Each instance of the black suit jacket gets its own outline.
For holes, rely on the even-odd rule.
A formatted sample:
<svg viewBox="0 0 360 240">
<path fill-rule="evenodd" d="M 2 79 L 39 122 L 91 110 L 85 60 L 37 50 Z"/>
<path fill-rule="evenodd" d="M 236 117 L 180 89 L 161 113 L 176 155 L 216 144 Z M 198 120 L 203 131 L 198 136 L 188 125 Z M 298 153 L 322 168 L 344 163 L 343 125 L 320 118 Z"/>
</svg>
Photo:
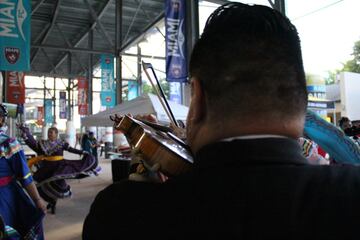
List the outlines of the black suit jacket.
<svg viewBox="0 0 360 240">
<path fill-rule="evenodd" d="M 265 138 L 249 140 L 234 140 L 230 142 L 219 142 L 204 147 L 198 152 L 194 166 L 190 173 L 174 178 L 163 184 L 126 181 L 110 185 L 98 194 L 84 223 L 83 239 L 142 239 L 151 237 L 165 239 L 189 239 L 195 237 L 199 239 L 337 239 L 360 239 L 360 168 L 353 166 L 310 166 L 302 156 L 300 147 L 295 140 L 284 138 Z"/>
</svg>

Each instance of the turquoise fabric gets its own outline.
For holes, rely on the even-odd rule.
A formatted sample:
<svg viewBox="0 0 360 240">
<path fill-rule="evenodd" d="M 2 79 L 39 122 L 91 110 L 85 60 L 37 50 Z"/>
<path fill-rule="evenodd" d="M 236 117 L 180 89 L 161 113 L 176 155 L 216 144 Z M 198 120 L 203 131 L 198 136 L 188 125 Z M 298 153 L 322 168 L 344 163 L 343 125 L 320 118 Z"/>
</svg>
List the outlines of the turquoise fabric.
<svg viewBox="0 0 360 240">
<path fill-rule="evenodd" d="M 304 132 L 308 137 L 314 141 L 332 157 L 336 162 L 341 163 L 356 164 L 360 164 L 360 148 L 341 130 L 325 120 L 312 111 L 308 110 L 306 115 L 306 119 L 304 128 Z"/>
</svg>

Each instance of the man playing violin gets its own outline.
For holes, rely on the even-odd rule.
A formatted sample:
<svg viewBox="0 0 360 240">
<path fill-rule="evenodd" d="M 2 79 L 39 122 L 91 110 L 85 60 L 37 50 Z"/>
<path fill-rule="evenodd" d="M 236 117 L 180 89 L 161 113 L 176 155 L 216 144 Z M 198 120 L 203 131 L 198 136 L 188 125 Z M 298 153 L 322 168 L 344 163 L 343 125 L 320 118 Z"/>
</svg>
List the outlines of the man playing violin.
<svg viewBox="0 0 360 240">
<path fill-rule="evenodd" d="M 302 135 L 307 102 L 306 85 L 299 38 L 296 28 L 280 13 L 268 7 L 256 5 L 251 6 L 238 3 L 229 3 L 220 7 L 209 17 L 202 35 L 194 47 L 190 63 L 192 96 L 187 122 L 187 141 L 194 156 L 194 164 L 190 171 L 171 178 L 163 183 L 126 181 L 111 185 L 99 193 L 93 203 L 84 224 L 83 239 L 143 239 L 147 237 L 170 239 L 316 239 L 358 239 L 358 218 L 360 214 L 360 168 L 353 166 L 320 166 L 308 164 L 296 139 Z"/>
</svg>

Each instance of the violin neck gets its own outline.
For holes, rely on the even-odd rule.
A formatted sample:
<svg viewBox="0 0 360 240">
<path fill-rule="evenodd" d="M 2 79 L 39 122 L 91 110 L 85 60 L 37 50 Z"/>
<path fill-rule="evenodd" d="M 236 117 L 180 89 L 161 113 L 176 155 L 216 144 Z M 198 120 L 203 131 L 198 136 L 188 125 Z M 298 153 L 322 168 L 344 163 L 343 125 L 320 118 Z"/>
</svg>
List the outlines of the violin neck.
<svg viewBox="0 0 360 240">
<path fill-rule="evenodd" d="M 169 127 L 165 126 L 150 122 L 145 120 L 142 120 L 136 119 L 151 127 L 156 130 L 162 131 L 165 132 L 172 132 L 173 130 Z"/>
</svg>

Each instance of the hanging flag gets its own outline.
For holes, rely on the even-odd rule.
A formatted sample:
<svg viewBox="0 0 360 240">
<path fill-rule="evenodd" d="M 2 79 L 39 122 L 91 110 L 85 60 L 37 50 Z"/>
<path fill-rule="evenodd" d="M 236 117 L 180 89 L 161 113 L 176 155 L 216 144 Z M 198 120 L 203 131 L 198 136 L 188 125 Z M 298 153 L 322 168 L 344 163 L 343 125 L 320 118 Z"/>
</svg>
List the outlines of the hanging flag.
<svg viewBox="0 0 360 240">
<path fill-rule="evenodd" d="M 44 107 L 42 106 L 38 106 L 37 109 L 37 124 L 39 125 L 43 125 L 44 111 Z"/>
<path fill-rule="evenodd" d="M 52 106 L 53 108 L 53 100 L 51 99 L 45 99 L 44 103 L 45 109 L 45 124 L 49 123 L 53 123 L 53 111 Z"/>
<path fill-rule="evenodd" d="M 78 111 L 79 115 L 87 115 L 88 113 L 88 95 L 87 97 L 88 91 L 88 82 L 86 78 L 84 77 L 79 77 L 78 80 Z"/>
<path fill-rule="evenodd" d="M 174 82 L 170 82 L 169 85 L 169 98 L 170 100 L 179 104 L 183 103 L 182 102 L 181 85 L 181 83 Z"/>
<path fill-rule="evenodd" d="M 111 55 L 101 55 L 101 91 L 100 95 L 101 99 L 101 105 L 104 106 L 111 107 L 115 106 L 115 97 L 116 99 L 115 90 L 114 69 L 114 57 Z"/>
<path fill-rule="evenodd" d="M 6 81 L 6 96 L 7 102 L 11 103 L 20 104 L 24 104 L 25 102 L 25 91 L 24 74 L 23 72 L 7 71 L 6 72 L 6 77 L 5 75 Z"/>
<path fill-rule="evenodd" d="M 64 91 L 60 91 L 59 94 L 59 118 L 61 119 L 65 119 L 67 118 L 66 99 L 66 92 Z"/>
<path fill-rule="evenodd" d="M 30 71 L 30 50 L 31 8 L 31 1 L 25 0 L 4 0 L 0 2 L 0 70 L 17 71 Z"/>
<path fill-rule="evenodd" d="M 187 69 L 186 48 L 185 25 L 185 0 L 166 0 L 165 11 L 165 17 L 166 39 L 166 75 L 167 81 L 172 82 L 186 82 L 188 74 Z"/>
<path fill-rule="evenodd" d="M 138 97 L 138 86 L 137 82 L 133 81 L 129 81 L 128 84 L 128 100 L 131 100 L 137 97 Z"/>
</svg>

